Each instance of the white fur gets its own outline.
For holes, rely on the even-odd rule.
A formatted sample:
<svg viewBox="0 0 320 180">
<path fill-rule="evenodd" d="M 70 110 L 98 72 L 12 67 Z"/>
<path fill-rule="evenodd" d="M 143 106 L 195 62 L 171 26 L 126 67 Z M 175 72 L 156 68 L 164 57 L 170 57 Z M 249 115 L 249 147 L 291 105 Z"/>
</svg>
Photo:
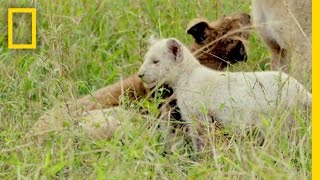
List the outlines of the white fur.
<svg viewBox="0 0 320 180">
<path fill-rule="evenodd" d="M 177 96 L 178 105 L 184 120 L 191 122 L 195 119 L 209 119 L 213 118 L 223 125 L 231 125 L 246 126 L 259 124 L 259 116 L 263 115 L 278 107 L 292 107 L 301 104 L 311 108 L 311 94 L 300 84 L 293 78 L 282 72 L 273 71 L 263 72 L 221 72 L 212 70 L 200 64 L 186 47 L 176 39 L 163 39 L 152 45 L 147 53 L 143 64 L 140 69 L 139 74 L 143 76 L 143 81 L 150 86 L 154 86 L 160 83 L 165 83 L 173 88 Z M 174 40 L 178 42 L 180 50 L 177 58 L 169 51 L 170 42 Z M 160 63 L 154 64 L 153 62 L 156 58 Z"/>
</svg>

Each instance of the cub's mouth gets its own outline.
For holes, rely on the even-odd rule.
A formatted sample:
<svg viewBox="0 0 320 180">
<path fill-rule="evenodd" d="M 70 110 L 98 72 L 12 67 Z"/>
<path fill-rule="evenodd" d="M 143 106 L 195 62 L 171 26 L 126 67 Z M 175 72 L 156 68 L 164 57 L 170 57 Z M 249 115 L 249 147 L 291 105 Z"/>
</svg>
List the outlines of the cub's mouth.
<svg viewBox="0 0 320 180">
<path fill-rule="evenodd" d="M 157 82 L 155 81 L 148 82 L 142 79 L 144 87 L 152 90 L 152 89 L 156 88 L 157 84 Z"/>
<path fill-rule="evenodd" d="M 152 79 L 141 78 L 142 82 L 143 82 L 143 86 L 148 89 L 152 90 L 157 89 L 164 86 L 167 86 L 165 82 L 166 81 L 161 81 L 160 79 L 150 80 Z"/>
</svg>

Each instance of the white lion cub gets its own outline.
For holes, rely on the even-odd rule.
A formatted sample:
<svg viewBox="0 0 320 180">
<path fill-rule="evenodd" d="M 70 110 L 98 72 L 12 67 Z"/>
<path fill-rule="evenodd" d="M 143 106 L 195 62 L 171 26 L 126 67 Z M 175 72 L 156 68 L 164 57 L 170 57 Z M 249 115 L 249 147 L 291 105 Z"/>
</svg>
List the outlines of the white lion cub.
<svg viewBox="0 0 320 180">
<path fill-rule="evenodd" d="M 152 45 L 146 54 L 144 62 L 139 71 L 139 75 L 148 87 L 154 87 L 160 84 L 166 84 L 173 88 L 177 97 L 177 104 L 181 111 L 182 118 L 190 124 L 190 130 L 192 139 L 197 150 L 201 150 L 204 144 L 199 137 L 203 130 L 200 130 L 199 122 L 209 122 L 209 120 L 214 120 L 225 126 L 235 125 L 241 127 L 255 126 L 260 124 L 260 117 L 270 113 L 273 109 L 288 108 L 300 105 L 311 108 L 311 99 L 312 95 L 295 79 L 282 72 L 273 71 L 261 72 L 222 72 L 211 70 L 200 64 L 186 47 L 180 42 L 173 38 L 159 40 Z"/>
</svg>

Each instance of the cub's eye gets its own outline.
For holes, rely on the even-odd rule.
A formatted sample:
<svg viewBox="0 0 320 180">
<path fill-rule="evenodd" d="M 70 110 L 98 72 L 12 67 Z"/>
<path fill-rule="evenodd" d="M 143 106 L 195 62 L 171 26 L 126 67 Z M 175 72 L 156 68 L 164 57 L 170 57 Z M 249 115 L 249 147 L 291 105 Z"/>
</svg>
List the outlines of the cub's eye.
<svg viewBox="0 0 320 180">
<path fill-rule="evenodd" d="M 155 59 L 154 61 L 153 59 L 153 64 L 155 64 L 159 63 L 159 60 Z"/>
</svg>

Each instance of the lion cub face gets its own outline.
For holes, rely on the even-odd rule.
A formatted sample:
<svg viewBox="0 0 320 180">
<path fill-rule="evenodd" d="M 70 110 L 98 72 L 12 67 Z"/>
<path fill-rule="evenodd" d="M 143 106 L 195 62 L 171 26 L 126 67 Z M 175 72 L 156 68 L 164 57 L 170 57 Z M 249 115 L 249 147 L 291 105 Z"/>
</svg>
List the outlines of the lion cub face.
<svg viewBox="0 0 320 180">
<path fill-rule="evenodd" d="M 182 53 L 184 46 L 177 40 L 172 38 L 170 39 L 165 39 L 159 40 L 152 45 L 149 49 L 144 58 L 144 62 L 140 68 L 138 75 L 142 80 L 147 88 L 152 88 L 158 85 L 162 85 L 164 83 L 168 82 L 171 77 L 176 73 L 179 72 L 177 68 L 183 59 L 183 53 Z"/>
<path fill-rule="evenodd" d="M 247 13 L 239 13 L 228 16 L 222 17 L 216 21 L 210 22 L 206 20 L 202 19 L 196 19 L 192 21 L 187 29 L 187 33 L 193 36 L 194 40 L 195 40 L 193 44 L 191 44 L 190 49 L 194 54 L 201 64 L 212 69 L 220 70 L 230 65 L 238 62 L 247 60 L 246 44 L 249 36 L 249 32 L 251 24 L 250 17 Z"/>
</svg>

